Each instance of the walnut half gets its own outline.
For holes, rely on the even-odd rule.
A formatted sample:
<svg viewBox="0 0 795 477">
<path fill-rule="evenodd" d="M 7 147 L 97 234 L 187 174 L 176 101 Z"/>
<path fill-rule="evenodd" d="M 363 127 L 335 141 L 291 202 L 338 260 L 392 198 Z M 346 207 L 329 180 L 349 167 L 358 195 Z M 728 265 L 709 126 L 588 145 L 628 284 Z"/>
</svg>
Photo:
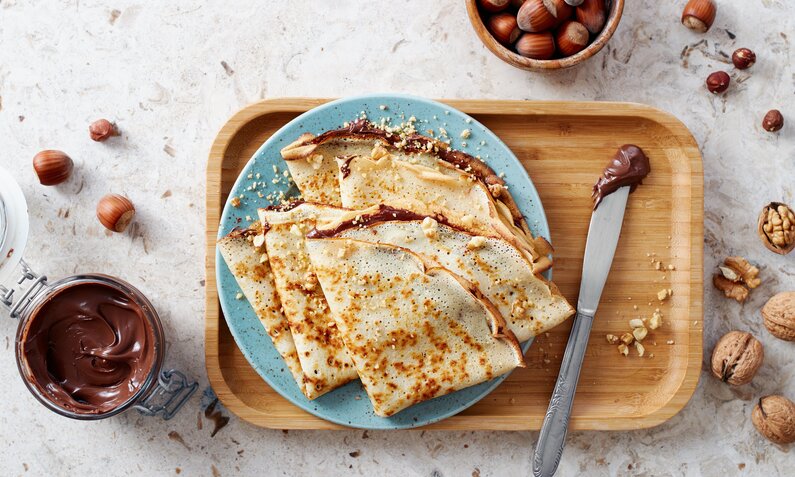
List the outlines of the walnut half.
<svg viewBox="0 0 795 477">
<path fill-rule="evenodd" d="M 785 255 L 795 249 L 795 215 L 790 207 L 785 204 L 776 202 L 772 202 L 764 207 L 759 216 L 758 223 L 758 234 L 765 247 L 778 254 Z"/>
<path fill-rule="evenodd" d="M 714 376 L 731 385 L 739 386 L 750 382 L 763 362 L 764 354 L 762 344 L 749 333 L 740 331 L 731 331 L 722 337 L 715 346 L 711 360 L 711 369 Z"/>
<path fill-rule="evenodd" d="M 713 275 L 713 284 L 717 289 L 722 291 L 726 297 L 731 298 L 741 303 L 747 299 L 749 290 L 758 287 L 761 283 L 761 279 L 758 279 L 759 269 L 751 264 L 743 257 L 735 256 L 730 256 L 725 259 L 722 266 L 718 266 L 720 273 Z"/>
</svg>

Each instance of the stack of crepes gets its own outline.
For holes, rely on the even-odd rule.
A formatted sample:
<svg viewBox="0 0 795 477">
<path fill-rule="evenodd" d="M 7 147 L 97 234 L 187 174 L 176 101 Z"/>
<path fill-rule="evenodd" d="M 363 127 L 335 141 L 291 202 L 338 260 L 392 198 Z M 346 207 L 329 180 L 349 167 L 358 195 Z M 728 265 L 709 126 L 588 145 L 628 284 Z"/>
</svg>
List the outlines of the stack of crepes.
<svg viewBox="0 0 795 477">
<path fill-rule="evenodd" d="M 450 148 L 446 143 L 413 133 L 389 132 L 360 119 L 343 128 L 318 135 L 304 134 L 281 152 L 304 199 L 286 205 L 259 209 L 260 223 L 247 230 L 236 230 L 219 241 L 221 253 L 306 397 L 312 400 L 359 377 L 378 416 L 389 416 L 411 405 L 495 378 L 525 364 L 519 343 L 552 328 L 573 314 L 573 308 L 541 274 L 552 265 L 550 244 L 541 237 L 534 238 L 502 180 L 481 160 Z"/>
</svg>

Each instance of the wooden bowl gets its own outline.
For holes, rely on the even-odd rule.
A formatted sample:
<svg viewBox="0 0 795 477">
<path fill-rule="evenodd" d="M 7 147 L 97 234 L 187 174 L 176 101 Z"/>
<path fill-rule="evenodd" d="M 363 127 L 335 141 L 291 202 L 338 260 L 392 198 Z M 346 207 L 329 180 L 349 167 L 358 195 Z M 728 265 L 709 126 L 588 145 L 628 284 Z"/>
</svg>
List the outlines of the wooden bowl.
<svg viewBox="0 0 795 477">
<path fill-rule="evenodd" d="M 499 43 L 488 30 L 481 16 L 477 0 L 466 0 L 467 12 L 474 29 L 480 39 L 491 52 L 504 61 L 518 68 L 529 70 L 544 70 L 568 68 L 577 65 L 590 58 L 600 51 L 613 35 L 620 21 L 624 5 L 624 0 L 606 0 L 609 4 L 607 21 L 603 29 L 587 47 L 578 53 L 571 56 L 546 60 L 540 60 L 524 57 Z"/>
</svg>

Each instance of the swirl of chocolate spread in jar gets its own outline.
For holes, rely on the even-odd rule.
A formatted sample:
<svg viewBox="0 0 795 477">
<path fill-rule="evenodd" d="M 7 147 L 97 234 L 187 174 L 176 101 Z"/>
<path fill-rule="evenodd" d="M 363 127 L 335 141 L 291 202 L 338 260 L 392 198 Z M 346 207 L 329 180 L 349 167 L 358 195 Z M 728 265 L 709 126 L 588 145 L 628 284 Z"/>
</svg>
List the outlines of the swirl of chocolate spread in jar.
<svg viewBox="0 0 795 477">
<path fill-rule="evenodd" d="M 21 340 L 21 354 L 31 374 L 26 377 L 44 396 L 59 407 L 71 412 L 83 414 L 102 414 L 113 410 L 126 402 L 141 389 L 151 370 L 155 359 L 155 339 L 153 330 L 141 307 L 122 291 L 108 285 L 94 282 L 71 285 L 56 292 L 33 311 Z"/>
<path fill-rule="evenodd" d="M 630 192 L 634 191 L 651 170 L 649 159 L 639 147 L 627 144 L 620 147 L 611 160 L 594 186 L 592 196 L 595 201 L 593 209 L 595 210 L 604 197 L 624 186 L 630 186 Z"/>
</svg>

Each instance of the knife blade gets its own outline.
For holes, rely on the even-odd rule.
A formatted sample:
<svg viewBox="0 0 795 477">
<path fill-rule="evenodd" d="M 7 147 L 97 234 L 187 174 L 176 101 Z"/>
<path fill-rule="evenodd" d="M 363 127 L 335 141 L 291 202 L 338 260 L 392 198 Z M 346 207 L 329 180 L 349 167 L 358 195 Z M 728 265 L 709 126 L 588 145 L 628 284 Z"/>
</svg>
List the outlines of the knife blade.
<svg viewBox="0 0 795 477">
<path fill-rule="evenodd" d="M 557 469 L 563 452 L 575 392 L 592 324 L 613 259 L 620 234 L 629 193 L 631 186 L 624 186 L 604 198 L 592 215 L 586 241 L 577 311 L 561 365 L 558 378 L 540 432 L 533 459 L 533 472 L 536 477 L 552 477 Z"/>
</svg>

